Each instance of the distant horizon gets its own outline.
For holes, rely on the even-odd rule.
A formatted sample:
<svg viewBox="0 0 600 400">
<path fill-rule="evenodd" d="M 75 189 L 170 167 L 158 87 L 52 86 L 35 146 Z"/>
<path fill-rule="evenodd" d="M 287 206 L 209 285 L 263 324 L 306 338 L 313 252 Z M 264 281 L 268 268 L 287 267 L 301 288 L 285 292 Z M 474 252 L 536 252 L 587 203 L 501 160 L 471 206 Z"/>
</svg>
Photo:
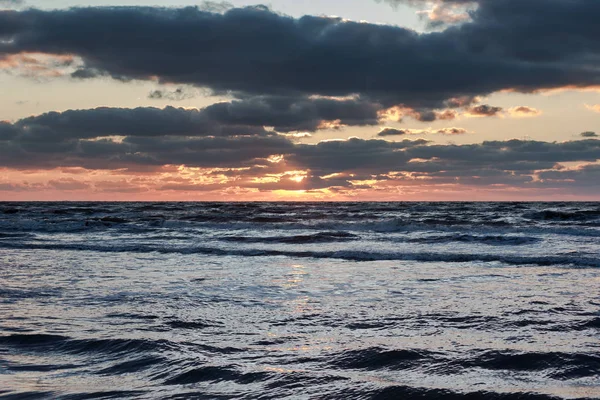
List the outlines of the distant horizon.
<svg viewBox="0 0 600 400">
<path fill-rule="evenodd" d="M 425 200 L 421 201 L 417 200 L 391 200 L 387 201 L 377 200 L 303 200 L 257 200 L 245 201 L 233 200 L 229 201 L 223 200 L 161 200 L 154 201 L 150 200 L 67 200 L 0 200 L 0 204 L 7 203 L 231 203 L 235 204 L 270 203 L 296 203 L 300 204 L 305 203 L 402 203 L 600 203 L 600 200 L 502 200 L 498 201 L 490 200 L 452 200 L 448 201 L 440 200 Z"/>
</svg>

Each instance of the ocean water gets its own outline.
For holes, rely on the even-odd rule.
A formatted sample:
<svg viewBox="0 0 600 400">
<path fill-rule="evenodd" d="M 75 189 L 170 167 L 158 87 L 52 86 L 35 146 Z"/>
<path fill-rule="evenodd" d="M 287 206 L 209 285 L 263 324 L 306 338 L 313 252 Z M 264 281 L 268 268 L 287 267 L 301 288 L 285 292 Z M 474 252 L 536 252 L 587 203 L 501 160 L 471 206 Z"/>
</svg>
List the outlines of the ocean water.
<svg viewBox="0 0 600 400">
<path fill-rule="evenodd" d="M 0 203 L 0 399 L 480 399 L 600 399 L 600 203 Z"/>
</svg>

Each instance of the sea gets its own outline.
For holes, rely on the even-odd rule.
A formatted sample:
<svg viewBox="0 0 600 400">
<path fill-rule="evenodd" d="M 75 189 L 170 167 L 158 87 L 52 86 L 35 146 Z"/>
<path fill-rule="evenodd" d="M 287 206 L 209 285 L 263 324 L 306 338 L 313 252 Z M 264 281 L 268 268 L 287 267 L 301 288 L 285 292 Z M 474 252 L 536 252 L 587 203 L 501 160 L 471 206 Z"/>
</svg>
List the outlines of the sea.
<svg viewBox="0 0 600 400">
<path fill-rule="evenodd" d="M 600 399 L 600 203 L 349 203 L 208 203 L 0 202 L 0 399 L 482 399 L 509 400 Z"/>
</svg>

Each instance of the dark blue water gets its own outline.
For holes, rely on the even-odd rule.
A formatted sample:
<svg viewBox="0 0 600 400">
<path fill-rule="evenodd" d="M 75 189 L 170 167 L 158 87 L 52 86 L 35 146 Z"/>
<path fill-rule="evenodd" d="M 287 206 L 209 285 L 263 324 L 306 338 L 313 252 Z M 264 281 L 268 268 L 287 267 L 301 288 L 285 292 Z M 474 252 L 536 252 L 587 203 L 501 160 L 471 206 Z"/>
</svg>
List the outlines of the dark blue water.
<svg viewBox="0 0 600 400">
<path fill-rule="evenodd" d="M 413 399 L 505 399 L 600 398 L 600 203 L 0 203 L 0 399 L 124 399 Z"/>
</svg>

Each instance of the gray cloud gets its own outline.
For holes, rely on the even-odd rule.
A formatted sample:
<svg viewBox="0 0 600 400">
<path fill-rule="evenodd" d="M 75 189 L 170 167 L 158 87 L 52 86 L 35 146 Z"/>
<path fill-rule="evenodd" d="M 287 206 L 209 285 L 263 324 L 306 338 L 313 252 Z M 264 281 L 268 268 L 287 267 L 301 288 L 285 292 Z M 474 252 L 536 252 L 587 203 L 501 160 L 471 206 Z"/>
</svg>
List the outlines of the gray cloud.
<svg viewBox="0 0 600 400">
<path fill-rule="evenodd" d="M 77 76 L 89 76 L 106 73 L 118 79 L 149 79 L 157 77 L 162 81 L 200 86 L 223 92 L 303 96 L 313 95 L 342 96 L 358 94 L 386 105 L 401 104 L 417 109 L 441 108 L 448 99 L 489 94 L 501 90 L 514 90 L 524 92 L 568 86 L 587 87 L 600 84 L 600 72 L 594 67 L 600 59 L 599 26 L 600 2 L 585 0 L 478 0 L 479 7 L 471 13 L 471 21 L 436 33 L 422 34 L 403 28 L 345 21 L 340 19 L 308 16 L 296 19 L 274 13 L 263 7 L 230 9 L 222 13 L 212 13 L 191 7 L 182 9 L 139 7 L 107 8 L 82 8 L 48 11 L 33 10 L 0 12 L 0 54 L 37 51 L 59 54 L 76 54 L 84 60 L 85 67 Z M 129 35 L 133 26 L 136 36 Z"/>
<path fill-rule="evenodd" d="M 266 190 L 289 188 L 311 190 L 334 187 L 355 189 L 372 187 L 373 182 L 393 185 L 403 181 L 428 184 L 505 185 L 516 187 L 576 187 L 572 180 L 590 183 L 597 174 L 593 169 L 569 170 L 559 164 L 569 162 L 594 163 L 600 160 L 600 140 L 590 139 L 559 143 L 520 140 L 494 141 L 464 145 L 435 145 L 423 139 L 397 141 L 353 139 L 326 141 L 314 145 L 295 143 L 286 137 L 278 135 L 264 135 L 226 137 L 154 136 L 129 135 L 122 131 L 124 138 L 120 140 L 105 138 L 89 139 L 87 134 L 72 135 L 62 140 L 32 140 L 26 135 L 6 135 L 0 143 L 0 167 L 19 169 L 47 169 L 77 167 L 92 169 L 126 169 L 130 171 L 156 171 L 161 168 L 176 165 L 195 167 L 232 169 L 227 175 L 236 180 L 212 188 L 233 186 Z M 283 177 L 275 182 L 255 182 L 252 177 L 297 170 L 305 171 L 306 178 L 300 182 Z M 76 190 L 86 187 L 86 182 L 55 180 L 47 186 L 63 190 Z M 185 182 L 164 183 L 165 190 L 185 190 Z M 107 187 L 100 189 L 120 191 L 116 183 L 114 188 Z M 131 191 L 148 189 L 133 185 Z M 10 186 L 4 190 L 30 189 Z M 544 179 L 535 180 L 536 175 Z"/>
<path fill-rule="evenodd" d="M 104 169 L 158 167 L 169 165 L 182 165 L 212 168 L 216 167 L 235 168 L 269 164 L 266 159 L 274 155 L 283 155 L 287 169 L 311 170 L 314 177 L 343 172 L 359 174 L 385 174 L 390 171 L 432 173 L 444 171 L 471 174 L 475 171 L 508 171 L 520 175 L 533 173 L 538 170 L 552 169 L 560 162 L 596 162 L 600 157 L 600 141 L 591 139 L 559 143 L 514 140 L 484 142 L 480 144 L 458 145 L 434 145 L 423 139 L 397 141 L 351 139 L 322 142 L 316 145 L 299 144 L 287 137 L 257 127 L 259 123 L 265 123 L 261 116 L 257 121 L 254 113 L 223 111 L 217 103 L 218 108 L 198 110 L 141 108 L 137 109 L 106 108 L 49 113 L 23 119 L 11 124 L 6 122 L 0 123 L 0 166 L 20 169 L 37 168 L 78 167 Z M 418 133 L 459 134 L 465 132 L 460 128 L 445 128 Z M 400 130 L 388 128 L 382 136 L 416 134 L 416 130 Z M 230 132 L 222 127 L 216 132 L 205 128 L 224 121 L 231 123 Z M 246 127 L 240 134 L 233 127 Z M 224 108 L 235 103 L 223 103 Z"/>
<path fill-rule="evenodd" d="M 131 109 L 102 107 L 88 110 L 70 110 L 62 112 L 52 112 L 19 120 L 12 127 L 19 129 L 20 139 L 29 141 L 48 142 L 57 142 L 71 138 L 84 139 L 93 139 L 98 137 L 115 136 L 225 136 L 248 135 L 268 135 L 262 126 L 237 125 L 233 123 L 222 124 L 209 118 L 204 110 L 199 110 L 168 107 L 161 109 L 149 107 L 142 107 Z"/>
<path fill-rule="evenodd" d="M 472 107 L 467 110 L 467 114 L 473 116 L 488 117 L 497 116 L 503 111 L 503 107 L 498 107 L 487 105 L 480 105 L 478 106 Z"/>
<path fill-rule="evenodd" d="M 382 128 L 384 129 L 380 130 L 377 136 L 381 137 L 392 136 L 399 136 L 409 134 L 405 129 L 386 128 Z"/>
<path fill-rule="evenodd" d="M 148 99 L 163 100 L 180 101 L 193 98 L 198 94 L 193 91 L 186 90 L 186 88 L 180 87 L 173 90 L 158 89 L 151 91 L 148 95 Z"/>
<path fill-rule="evenodd" d="M 51 142 L 58 143 L 70 138 L 85 139 L 112 136 L 261 136 L 274 135 L 263 127 L 273 127 L 279 132 L 307 131 L 314 132 L 330 123 L 353 126 L 378 125 L 378 112 L 382 109 L 381 105 L 358 99 L 344 100 L 258 96 L 230 102 L 217 103 L 200 110 L 169 107 L 162 109 L 150 107 L 141 107 L 132 109 L 104 107 L 86 110 L 70 110 L 62 112 L 52 112 L 22 119 L 14 123 L 0 122 L 0 139 L 10 139 L 18 135 L 20 141 L 46 143 Z"/>
<path fill-rule="evenodd" d="M 590 131 L 585 131 L 580 134 L 581 137 L 588 138 L 592 138 L 600 136 L 594 132 Z"/>
<path fill-rule="evenodd" d="M 432 129 L 406 129 L 384 128 L 379 132 L 377 136 L 382 137 L 390 136 L 413 135 L 429 135 L 433 134 L 448 135 L 460 135 L 468 133 L 466 129 L 462 128 L 454 127 L 446 127 L 448 128 Z"/>
<path fill-rule="evenodd" d="M 336 100 L 325 98 L 298 98 L 282 96 L 254 96 L 226 103 L 217 103 L 206 108 L 205 112 L 211 119 L 221 122 L 234 122 L 240 124 L 273 126 L 277 132 L 306 131 L 315 132 L 323 122 L 332 122 L 337 121 L 342 125 L 357 126 L 378 125 L 379 112 L 384 109 L 381 104 L 359 99 Z"/>
</svg>

